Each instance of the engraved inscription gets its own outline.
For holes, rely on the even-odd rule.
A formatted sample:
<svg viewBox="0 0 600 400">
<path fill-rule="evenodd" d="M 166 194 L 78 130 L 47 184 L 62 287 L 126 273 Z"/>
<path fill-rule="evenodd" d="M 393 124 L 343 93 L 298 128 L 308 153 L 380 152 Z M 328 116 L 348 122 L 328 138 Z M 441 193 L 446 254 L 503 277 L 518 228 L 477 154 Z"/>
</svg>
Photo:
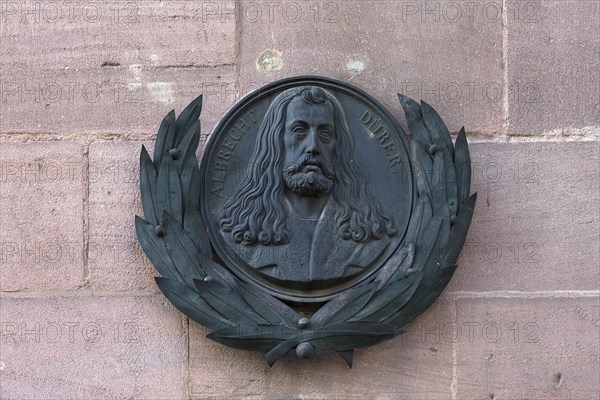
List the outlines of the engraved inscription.
<svg viewBox="0 0 600 400">
<path fill-rule="evenodd" d="M 236 146 L 239 141 L 243 136 L 257 121 L 253 110 L 251 110 L 238 120 L 238 121 L 228 133 L 223 140 L 221 146 L 217 151 L 217 155 L 211 169 L 212 187 L 211 192 L 215 195 L 222 198 L 223 197 L 222 193 L 227 173 L 228 166 Z"/>
<path fill-rule="evenodd" d="M 369 135 L 377 138 L 386 155 L 387 160 L 391 168 L 392 168 L 398 165 L 402 165 L 402 157 L 390 135 L 384 127 L 383 122 L 380 118 L 375 117 L 368 111 L 366 109 L 360 119 L 364 126 L 368 129 Z"/>
</svg>

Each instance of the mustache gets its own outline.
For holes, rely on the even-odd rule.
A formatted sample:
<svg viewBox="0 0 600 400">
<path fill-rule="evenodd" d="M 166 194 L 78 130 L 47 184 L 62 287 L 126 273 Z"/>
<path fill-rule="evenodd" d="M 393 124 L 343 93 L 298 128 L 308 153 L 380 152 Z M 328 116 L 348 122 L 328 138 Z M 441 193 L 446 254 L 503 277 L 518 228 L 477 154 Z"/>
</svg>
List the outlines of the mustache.
<svg viewBox="0 0 600 400">
<path fill-rule="evenodd" d="M 323 164 L 317 159 L 307 154 L 297 161 L 296 162 L 287 164 L 284 168 L 284 172 L 288 175 L 292 175 L 296 173 L 301 171 L 309 162 L 316 162 L 321 169 L 323 173 L 323 175 L 332 180 L 335 178 L 335 174 L 332 168 L 328 165 Z"/>
</svg>

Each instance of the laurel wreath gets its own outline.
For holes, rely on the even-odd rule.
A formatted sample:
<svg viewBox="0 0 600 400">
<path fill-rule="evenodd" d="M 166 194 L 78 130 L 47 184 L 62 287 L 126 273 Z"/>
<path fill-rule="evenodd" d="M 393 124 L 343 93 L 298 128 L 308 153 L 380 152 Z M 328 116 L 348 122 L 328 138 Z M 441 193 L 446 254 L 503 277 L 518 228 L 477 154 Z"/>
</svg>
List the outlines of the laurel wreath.
<svg viewBox="0 0 600 400">
<path fill-rule="evenodd" d="M 402 95 L 398 95 L 411 133 L 410 158 L 417 190 L 417 199 L 404 242 L 370 281 L 340 293 L 309 317 L 302 316 L 285 303 L 237 278 L 216 260 L 200 210 L 200 174 L 196 152 L 199 143 L 202 96 L 194 100 L 177 118 L 172 110 L 164 119 L 157 133 L 153 161 L 143 146 L 140 157 L 140 181 L 144 218 L 136 216 L 135 225 L 138 238 L 143 250 L 161 275 L 155 278 L 159 288 L 174 306 L 193 320 L 212 329 L 210 339 L 235 348 L 262 351 L 269 365 L 294 348 L 300 358 L 311 357 L 315 347 L 332 349 L 338 352 L 351 368 L 354 349 L 372 345 L 403 333 L 403 327 L 430 306 L 440 294 L 454 273 L 458 256 L 464 244 L 476 201 L 476 194 L 469 196 L 471 172 L 470 156 L 464 129 L 460 130 L 454 147 L 448 129 L 436 111 L 425 102 L 418 103 Z"/>
</svg>

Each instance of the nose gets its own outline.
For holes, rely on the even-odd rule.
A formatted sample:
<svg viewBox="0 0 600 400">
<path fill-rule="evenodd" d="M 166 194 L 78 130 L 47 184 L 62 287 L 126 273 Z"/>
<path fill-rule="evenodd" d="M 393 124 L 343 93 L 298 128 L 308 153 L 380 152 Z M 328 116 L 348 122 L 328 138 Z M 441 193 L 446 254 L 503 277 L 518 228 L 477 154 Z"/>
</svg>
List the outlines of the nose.
<svg viewBox="0 0 600 400">
<path fill-rule="evenodd" d="M 308 135 L 307 136 L 307 140 L 308 140 L 306 152 L 310 155 L 312 156 L 316 156 L 320 155 L 320 144 L 318 138 L 318 134 L 316 130 L 317 129 L 311 129 Z"/>
</svg>

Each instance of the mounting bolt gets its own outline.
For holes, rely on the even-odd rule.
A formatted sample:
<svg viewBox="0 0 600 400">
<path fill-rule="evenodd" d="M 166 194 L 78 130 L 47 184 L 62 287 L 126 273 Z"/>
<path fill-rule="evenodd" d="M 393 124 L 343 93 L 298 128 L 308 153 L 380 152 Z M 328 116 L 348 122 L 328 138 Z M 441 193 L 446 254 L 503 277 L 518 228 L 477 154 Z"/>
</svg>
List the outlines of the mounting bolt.
<svg viewBox="0 0 600 400">
<path fill-rule="evenodd" d="M 178 159 L 180 155 L 180 151 L 177 149 L 172 149 L 168 151 L 173 160 L 177 160 Z"/>
<path fill-rule="evenodd" d="M 163 237 L 164 233 L 162 226 L 163 225 L 157 225 L 154 230 L 155 234 L 159 237 Z"/>
<path fill-rule="evenodd" d="M 311 343 L 307 342 L 301 342 L 296 348 L 296 352 L 299 358 L 302 359 L 306 359 L 311 358 L 314 354 L 314 347 Z"/>
<path fill-rule="evenodd" d="M 430 155 L 433 156 L 434 156 L 437 151 L 437 146 L 434 144 L 433 144 L 429 147 L 429 151 L 428 149 Z"/>
<path fill-rule="evenodd" d="M 310 322 L 310 320 L 309 319 L 304 317 L 305 318 L 301 318 L 298 320 L 297 327 L 302 330 L 307 328 Z"/>
</svg>

